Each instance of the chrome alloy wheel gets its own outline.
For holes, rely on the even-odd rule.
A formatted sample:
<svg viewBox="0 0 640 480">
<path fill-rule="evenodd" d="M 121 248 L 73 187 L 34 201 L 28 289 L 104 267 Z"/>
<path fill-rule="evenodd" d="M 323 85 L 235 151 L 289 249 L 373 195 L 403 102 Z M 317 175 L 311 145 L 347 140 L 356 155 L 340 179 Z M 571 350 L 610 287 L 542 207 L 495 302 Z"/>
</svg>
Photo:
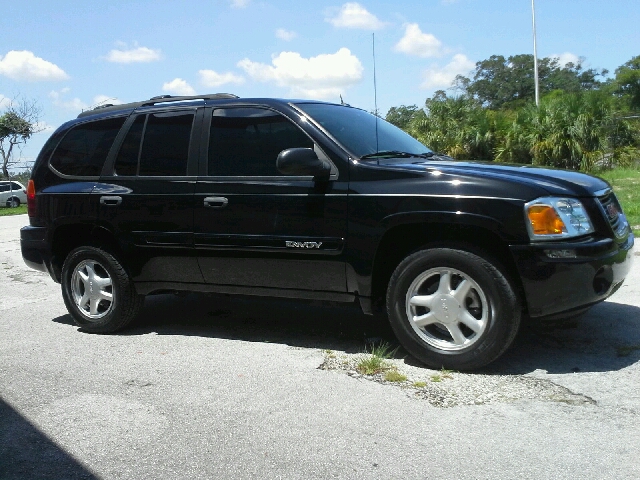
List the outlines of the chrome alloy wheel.
<svg viewBox="0 0 640 480">
<path fill-rule="evenodd" d="M 98 262 L 94 260 L 82 260 L 74 269 L 71 280 L 71 288 L 74 302 L 79 311 L 89 320 L 97 320 L 105 316 L 112 310 L 115 301 L 111 276 L 105 268 Z"/>
<path fill-rule="evenodd" d="M 406 313 L 411 326 L 421 339 L 436 349 L 454 352 L 465 349 L 478 341 L 487 327 L 489 315 L 489 306 L 485 294 L 476 282 L 466 274 L 453 268 L 440 267 L 430 269 L 417 276 L 408 289 L 406 296 Z"/>
</svg>

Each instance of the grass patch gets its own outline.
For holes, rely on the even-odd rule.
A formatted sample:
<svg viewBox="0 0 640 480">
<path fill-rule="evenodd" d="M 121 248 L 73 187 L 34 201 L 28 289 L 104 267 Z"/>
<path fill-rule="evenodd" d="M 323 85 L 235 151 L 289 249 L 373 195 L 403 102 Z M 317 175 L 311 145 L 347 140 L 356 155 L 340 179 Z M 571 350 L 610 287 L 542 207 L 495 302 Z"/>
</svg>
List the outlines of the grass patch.
<svg viewBox="0 0 640 480">
<path fill-rule="evenodd" d="M 440 376 L 441 375 L 443 379 L 449 379 L 453 378 L 453 375 L 451 375 L 455 372 L 453 370 L 449 370 L 442 368 L 440 372 Z"/>
<path fill-rule="evenodd" d="M 399 348 L 392 349 L 391 345 L 385 342 L 381 342 L 371 346 L 370 351 L 365 350 L 366 356 L 361 359 L 355 369 L 360 373 L 366 375 L 373 375 L 390 369 L 389 364 L 385 360 L 393 357 Z"/>
<path fill-rule="evenodd" d="M 413 382 L 412 386 L 416 388 L 422 388 L 426 387 L 427 383 L 423 381 L 417 381 Z"/>
<path fill-rule="evenodd" d="M 25 204 L 21 204 L 21 205 L 15 208 L 9 208 L 4 206 L 0 207 L 0 216 L 16 215 L 25 214 L 27 213 L 27 205 Z"/>
<path fill-rule="evenodd" d="M 640 350 L 640 345 L 632 345 L 628 346 L 620 346 L 616 348 L 617 356 L 620 357 L 624 357 L 629 356 L 632 352 Z"/>
<path fill-rule="evenodd" d="M 445 379 L 452 379 L 454 371 L 442 368 L 439 373 L 432 375 L 431 376 L 431 381 L 435 383 L 441 382 Z"/>
<path fill-rule="evenodd" d="M 394 357 L 399 347 L 392 349 L 390 344 L 385 342 L 380 342 L 380 343 L 373 345 L 368 353 L 374 356 L 379 357 L 384 359 L 388 359 Z"/>
<path fill-rule="evenodd" d="M 608 181 L 613 187 L 617 197 L 631 226 L 635 236 L 640 235 L 640 170 L 628 169 L 614 169 L 614 170 L 598 173 L 598 176 Z"/>
<path fill-rule="evenodd" d="M 407 377 L 399 372 L 395 369 L 390 369 L 385 373 L 384 378 L 386 381 L 393 382 L 405 382 L 407 379 Z"/>
<path fill-rule="evenodd" d="M 358 363 L 356 370 L 360 373 L 364 375 L 373 375 L 381 372 L 389 368 L 387 364 L 383 358 L 373 355 L 368 355 L 361 359 Z"/>
</svg>

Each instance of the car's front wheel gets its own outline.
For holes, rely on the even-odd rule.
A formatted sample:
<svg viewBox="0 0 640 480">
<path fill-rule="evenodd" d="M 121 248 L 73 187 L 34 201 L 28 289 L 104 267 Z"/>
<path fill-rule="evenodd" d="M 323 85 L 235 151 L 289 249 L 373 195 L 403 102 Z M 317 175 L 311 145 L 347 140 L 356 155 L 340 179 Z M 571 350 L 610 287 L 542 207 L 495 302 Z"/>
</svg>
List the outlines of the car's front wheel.
<svg viewBox="0 0 640 480">
<path fill-rule="evenodd" d="M 519 328 L 521 314 L 519 301 L 513 287 L 506 277 L 494 263 L 467 251 L 444 248 L 434 248 L 416 252 L 403 260 L 392 275 L 387 292 L 387 307 L 391 325 L 400 342 L 410 353 L 429 367 L 462 370 L 472 370 L 483 366 L 497 359 L 511 344 Z"/>
<path fill-rule="evenodd" d="M 82 246 L 70 252 L 63 265 L 61 283 L 63 297 L 67 308 L 77 325 L 92 333 L 110 333 L 124 328 L 136 317 L 143 301 L 143 297 L 138 295 L 129 276 L 118 260 L 108 252 L 99 248 L 88 246 Z"/>
</svg>

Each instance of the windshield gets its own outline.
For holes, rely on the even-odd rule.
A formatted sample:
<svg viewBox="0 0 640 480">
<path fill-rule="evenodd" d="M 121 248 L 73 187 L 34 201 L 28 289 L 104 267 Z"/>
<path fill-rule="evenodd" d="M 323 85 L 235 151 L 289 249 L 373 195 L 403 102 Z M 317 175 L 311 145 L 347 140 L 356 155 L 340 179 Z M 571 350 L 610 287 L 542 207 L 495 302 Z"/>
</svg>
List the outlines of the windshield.
<svg viewBox="0 0 640 480">
<path fill-rule="evenodd" d="M 376 117 L 366 111 L 348 106 L 317 103 L 297 103 L 296 106 L 302 110 L 316 121 L 351 153 L 358 157 L 375 154 L 379 152 L 392 152 L 416 155 L 423 155 L 431 153 L 430 149 L 400 129 L 380 118 L 377 118 L 377 133 L 376 129 Z"/>
</svg>

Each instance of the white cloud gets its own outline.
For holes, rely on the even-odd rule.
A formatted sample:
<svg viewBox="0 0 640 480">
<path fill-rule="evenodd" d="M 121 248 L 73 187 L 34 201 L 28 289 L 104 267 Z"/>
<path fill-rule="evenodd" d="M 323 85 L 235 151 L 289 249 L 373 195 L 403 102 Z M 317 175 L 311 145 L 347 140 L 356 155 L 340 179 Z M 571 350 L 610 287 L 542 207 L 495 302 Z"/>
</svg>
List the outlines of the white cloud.
<svg viewBox="0 0 640 480">
<path fill-rule="evenodd" d="M 109 52 L 105 58 L 107 61 L 117 63 L 141 63 L 157 61 L 161 59 L 161 51 L 158 49 L 154 50 L 147 47 L 140 47 L 136 46 L 127 50 L 125 46 L 121 49 L 114 49 Z"/>
<path fill-rule="evenodd" d="M 1 94 L 0 95 L 0 109 L 3 109 L 8 108 L 11 106 L 12 102 L 13 101 L 9 98 Z"/>
<path fill-rule="evenodd" d="M 341 48 L 334 54 L 321 54 L 315 57 L 303 58 L 298 52 L 283 52 L 273 57 L 271 65 L 257 62 L 253 62 L 246 58 L 239 62 L 238 66 L 244 70 L 249 76 L 255 80 L 263 82 L 273 82 L 279 86 L 289 87 L 292 95 L 300 95 L 315 98 L 335 98 L 342 94 L 346 88 L 362 80 L 363 67 L 359 59 L 346 48 Z"/>
<path fill-rule="evenodd" d="M 278 28 L 280 29 L 277 29 L 275 34 L 277 38 L 287 41 L 290 41 L 294 39 L 297 35 L 297 33 L 293 31 L 288 31 L 282 28 Z"/>
<path fill-rule="evenodd" d="M 213 88 L 221 86 L 227 84 L 240 84 L 244 83 L 245 79 L 241 76 L 236 75 L 230 72 L 222 73 L 218 73 L 213 70 L 199 70 L 200 79 L 200 83 L 204 86 Z"/>
<path fill-rule="evenodd" d="M 331 18 L 326 18 L 326 20 L 336 27 L 375 30 L 383 28 L 386 25 L 364 7 L 358 3 L 354 2 L 350 2 L 343 5 L 337 15 Z"/>
<path fill-rule="evenodd" d="M 400 52 L 410 55 L 426 58 L 440 56 L 445 52 L 442 43 L 434 35 L 427 33 L 423 33 L 417 23 L 412 23 L 405 26 L 405 33 L 401 40 L 394 46 L 394 50 Z"/>
<path fill-rule="evenodd" d="M 34 55 L 31 51 L 17 51 L 11 50 L 3 58 L 0 54 L 0 74 L 18 81 L 24 80 L 29 81 L 55 81 L 68 79 L 69 77 L 61 68 L 54 64 Z"/>
<path fill-rule="evenodd" d="M 558 64 L 562 67 L 565 67 L 568 63 L 572 63 L 577 66 L 581 61 L 580 57 L 570 52 L 566 52 L 561 54 L 553 54 L 549 56 L 558 60 Z"/>
<path fill-rule="evenodd" d="M 80 99 L 76 97 L 71 99 L 66 99 L 66 94 L 70 92 L 70 88 L 66 87 L 58 91 L 54 90 L 49 93 L 49 96 L 52 100 L 55 106 L 75 111 L 83 111 L 89 109 L 91 106 L 84 102 Z"/>
<path fill-rule="evenodd" d="M 251 0 L 231 0 L 230 3 L 232 8 L 246 8 L 248 5 L 250 1 Z"/>
<path fill-rule="evenodd" d="M 66 87 L 59 90 L 53 90 L 49 92 L 49 96 L 55 106 L 74 111 L 82 111 L 89 110 L 104 104 L 112 104 L 116 105 L 124 103 L 117 98 L 101 94 L 94 96 L 91 103 L 87 103 L 77 97 L 69 98 L 66 95 L 71 91 L 69 87 Z"/>
<path fill-rule="evenodd" d="M 184 80 L 180 78 L 176 78 L 169 82 L 163 84 L 162 90 L 166 92 L 178 95 L 187 96 L 191 96 L 197 94 L 191 85 L 190 85 Z"/>
<path fill-rule="evenodd" d="M 422 88 L 433 88 L 450 87 L 458 74 L 466 75 L 475 68 L 475 63 L 470 60 L 463 54 L 455 54 L 450 63 L 443 67 L 433 66 L 426 70 L 423 83 L 421 85 Z"/>
</svg>

